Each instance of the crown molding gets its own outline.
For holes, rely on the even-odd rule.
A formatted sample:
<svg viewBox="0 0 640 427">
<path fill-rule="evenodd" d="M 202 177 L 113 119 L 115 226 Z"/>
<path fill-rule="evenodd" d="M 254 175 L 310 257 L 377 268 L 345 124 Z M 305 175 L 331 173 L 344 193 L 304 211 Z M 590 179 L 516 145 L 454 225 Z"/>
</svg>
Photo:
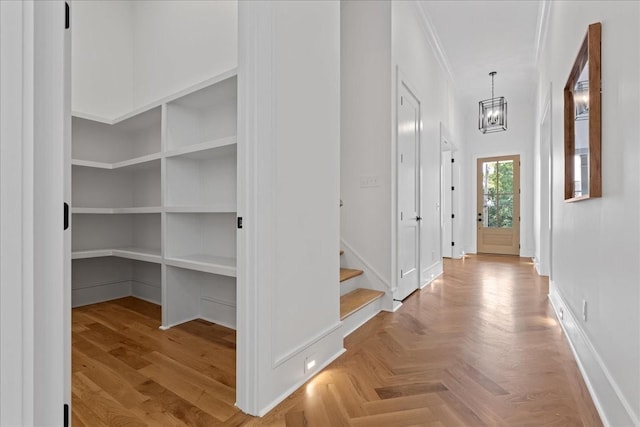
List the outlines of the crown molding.
<svg viewBox="0 0 640 427">
<path fill-rule="evenodd" d="M 551 2 L 550 0 L 541 0 L 539 4 L 538 23 L 537 21 L 536 31 L 535 58 L 535 64 L 538 65 L 539 63 L 547 33 L 548 31 Z"/>
<path fill-rule="evenodd" d="M 429 42 L 433 49 L 439 63 L 442 68 L 447 75 L 454 88 L 458 88 L 448 58 L 440 40 L 436 30 L 428 15 L 424 9 L 420 1 L 416 1 L 416 6 L 422 19 L 423 24 L 423 30 Z"/>
</svg>

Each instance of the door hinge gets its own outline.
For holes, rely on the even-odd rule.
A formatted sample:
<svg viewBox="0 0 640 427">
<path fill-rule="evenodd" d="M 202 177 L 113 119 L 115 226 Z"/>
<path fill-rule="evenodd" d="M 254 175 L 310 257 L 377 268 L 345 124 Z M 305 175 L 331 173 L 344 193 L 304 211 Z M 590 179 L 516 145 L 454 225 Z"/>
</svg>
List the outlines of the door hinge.
<svg viewBox="0 0 640 427">
<path fill-rule="evenodd" d="M 65 201 L 63 209 L 63 230 L 67 230 L 69 227 L 69 206 Z"/>
<path fill-rule="evenodd" d="M 68 427 L 69 425 L 69 406 L 68 404 L 64 404 L 63 413 L 63 425 L 64 427 Z"/>
<path fill-rule="evenodd" d="M 243 227 L 243 219 L 242 217 L 238 217 L 237 220 L 237 227 L 238 229 L 242 229 Z"/>
<path fill-rule="evenodd" d="M 403 220 L 403 212 L 401 212 L 400 219 Z"/>
<path fill-rule="evenodd" d="M 403 105 L 403 96 L 401 96 L 401 105 Z"/>
<path fill-rule="evenodd" d="M 451 217 L 452 219 L 455 218 L 455 214 L 451 214 Z"/>
<path fill-rule="evenodd" d="M 519 249 L 521 249 L 521 245 L 519 243 Z"/>
<path fill-rule="evenodd" d="M 403 278 L 403 271 L 401 268 L 400 273 L 400 278 Z"/>
<path fill-rule="evenodd" d="M 401 158 L 400 162 L 403 163 L 403 154 L 401 154 Z"/>
<path fill-rule="evenodd" d="M 518 220 L 519 221 L 521 221 L 521 217 L 519 215 Z"/>
<path fill-rule="evenodd" d="M 65 29 L 69 29 L 70 27 L 70 8 L 68 3 L 66 1 L 65 4 Z"/>
<path fill-rule="evenodd" d="M 451 242 L 451 245 L 452 247 L 455 246 L 455 242 Z"/>
</svg>

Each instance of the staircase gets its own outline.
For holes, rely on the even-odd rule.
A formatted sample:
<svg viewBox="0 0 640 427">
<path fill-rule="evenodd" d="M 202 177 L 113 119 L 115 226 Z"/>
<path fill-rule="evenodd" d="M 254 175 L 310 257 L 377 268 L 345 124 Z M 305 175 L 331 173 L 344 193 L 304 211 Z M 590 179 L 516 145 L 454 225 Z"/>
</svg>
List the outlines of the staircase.
<svg viewBox="0 0 640 427">
<path fill-rule="evenodd" d="M 381 298 L 386 293 L 379 291 L 357 287 L 358 284 L 357 277 L 365 273 L 361 270 L 345 268 L 340 268 L 340 284 L 341 288 L 340 295 L 340 318 L 343 323 L 344 337 L 348 335 L 374 316 L 381 311 Z M 340 255 L 343 255 L 344 251 L 340 250 Z"/>
</svg>

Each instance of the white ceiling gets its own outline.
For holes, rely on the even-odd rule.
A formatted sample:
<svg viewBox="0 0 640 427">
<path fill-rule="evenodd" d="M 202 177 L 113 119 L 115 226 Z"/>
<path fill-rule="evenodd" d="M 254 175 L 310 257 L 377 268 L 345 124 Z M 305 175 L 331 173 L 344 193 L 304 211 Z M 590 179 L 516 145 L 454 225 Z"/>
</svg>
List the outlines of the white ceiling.
<svg viewBox="0 0 640 427">
<path fill-rule="evenodd" d="M 496 96 L 505 96 L 507 100 L 533 96 L 535 88 L 535 65 L 540 23 L 541 1 L 535 0 L 499 0 L 487 1 L 481 0 L 437 1 L 421 0 L 420 4 L 432 29 L 434 30 L 458 91 L 461 101 L 466 102 L 473 100 L 477 102 L 491 97 L 491 80 L 488 72 L 497 71 L 495 80 Z"/>
</svg>

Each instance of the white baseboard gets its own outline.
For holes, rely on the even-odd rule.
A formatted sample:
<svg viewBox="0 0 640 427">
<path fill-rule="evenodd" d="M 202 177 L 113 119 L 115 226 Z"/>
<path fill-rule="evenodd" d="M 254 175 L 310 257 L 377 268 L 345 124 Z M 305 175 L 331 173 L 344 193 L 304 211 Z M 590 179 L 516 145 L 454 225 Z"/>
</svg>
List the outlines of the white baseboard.
<svg viewBox="0 0 640 427">
<path fill-rule="evenodd" d="M 569 342 L 580 371 L 604 425 L 613 427 L 632 426 L 640 426 L 640 421 L 630 405 L 623 395 L 609 371 L 569 307 L 565 302 L 555 283 L 550 280 L 549 289 L 549 298 L 556 314 L 564 332 Z"/>
<path fill-rule="evenodd" d="M 88 287 L 72 289 L 72 306 L 73 308 L 107 301 L 124 297 L 131 296 L 132 292 L 132 282 L 128 280 L 120 282 L 111 283 Z"/>
<path fill-rule="evenodd" d="M 152 285 L 142 282 L 136 281 L 132 281 L 132 287 L 131 292 L 133 296 L 139 299 L 159 305 L 161 305 L 162 295 L 162 291 L 160 286 L 156 286 Z"/>
<path fill-rule="evenodd" d="M 443 273 L 443 264 L 442 260 L 441 260 L 428 267 L 422 270 L 421 278 L 422 282 L 420 286 L 420 290 L 424 288 Z"/>
<path fill-rule="evenodd" d="M 346 352 L 346 349 L 342 348 L 318 367 L 309 377 L 304 378 L 296 383 L 280 395 L 269 404 L 258 412 L 257 416 L 262 417 L 265 415 L 293 393 L 299 388 L 318 374 L 325 368 L 339 357 Z"/>
<path fill-rule="evenodd" d="M 200 297 L 200 316 L 201 318 L 210 322 L 224 326 L 236 330 L 236 304 L 210 297 Z"/>
</svg>

